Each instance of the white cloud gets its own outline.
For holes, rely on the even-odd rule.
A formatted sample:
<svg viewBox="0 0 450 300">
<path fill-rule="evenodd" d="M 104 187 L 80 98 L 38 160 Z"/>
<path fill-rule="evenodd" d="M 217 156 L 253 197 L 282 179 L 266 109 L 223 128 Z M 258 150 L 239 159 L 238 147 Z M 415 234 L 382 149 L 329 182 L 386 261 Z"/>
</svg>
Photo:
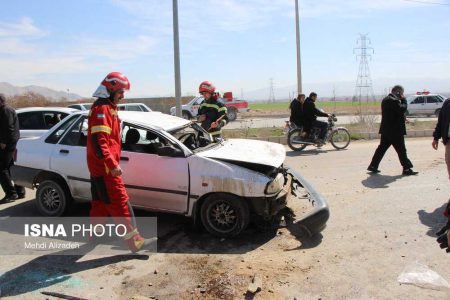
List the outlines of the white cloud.
<svg viewBox="0 0 450 300">
<path fill-rule="evenodd" d="M 34 46 L 19 39 L 15 38 L 11 38 L 1 39 L 0 37 L 0 53 L 4 54 L 8 54 L 17 55 L 33 53 L 35 51 L 35 47 Z"/>
<path fill-rule="evenodd" d="M 11 37 L 25 37 L 32 38 L 41 37 L 47 34 L 42 30 L 35 26 L 33 20 L 27 17 L 22 17 L 18 23 L 10 23 L 0 22 L 0 38 Z"/>
</svg>

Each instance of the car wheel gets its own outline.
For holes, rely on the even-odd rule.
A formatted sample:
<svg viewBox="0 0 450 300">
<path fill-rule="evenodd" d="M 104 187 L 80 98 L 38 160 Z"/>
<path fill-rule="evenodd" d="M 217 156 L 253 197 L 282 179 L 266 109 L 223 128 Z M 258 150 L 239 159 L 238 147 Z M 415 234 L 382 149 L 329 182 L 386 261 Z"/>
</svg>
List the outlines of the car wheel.
<svg viewBox="0 0 450 300">
<path fill-rule="evenodd" d="M 70 197 L 69 192 L 59 183 L 55 181 L 51 180 L 45 180 L 39 184 L 36 194 L 36 204 L 38 209 L 40 213 L 46 216 L 61 216 L 66 210 L 68 206 Z"/>
<path fill-rule="evenodd" d="M 206 198 L 201 207 L 201 217 L 202 223 L 208 232 L 219 237 L 232 237 L 236 236 L 246 228 L 249 222 L 249 209 L 245 200 L 235 196 L 227 194 L 213 194 Z"/>
<path fill-rule="evenodd" d="M 189 120 L 191 119 L 191 116 L 188 112 L 184 111 L 182 113 L 182 118 Z"/>
<path fill-rule="evenodd" d="M 439 117 L 440 111 L 442 109 L 436 109 L 435 113 L 434 113 L 436 117 Z"/>
<path fill-rule="evenodd" d="M 237 119 L 237 112 L 235 108 L 229 108 L 227 112 L 227 116 L 229 121 L 233 121 Z"/>
</svg>

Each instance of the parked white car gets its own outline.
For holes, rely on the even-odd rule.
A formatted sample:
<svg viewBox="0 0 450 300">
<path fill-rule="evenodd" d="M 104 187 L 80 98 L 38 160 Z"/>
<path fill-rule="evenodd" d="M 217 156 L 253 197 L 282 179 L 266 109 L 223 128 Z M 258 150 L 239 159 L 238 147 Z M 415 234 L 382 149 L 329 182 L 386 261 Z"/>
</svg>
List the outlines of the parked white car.
<svg viewBox="0 0 450 300">
<path fill-rule="evenodd" d="M 122 112 L 118 115 L 122 121 L 122 153 L 120 162 L 124 181 L 133 206 L 154 211 L 160 211 L 184 215 L 200 221 L 209 232 L 217 236 L 228 237 L 237 235 L 255 218 L 269 220 L 282 211 L 290 211 L 286 207 L 303 205 L 301 211 L 293 209 L 297 216 L 291 226 L 298 226 L 311 234 L 319 232 L 324 228 L 329 216 L 328 206 L 323 197 L 298 173 L 284 165 L 285 147 L 279 144 L 253 140 L 233 139 L 213 143 L 212 137 L 195 122 L 157 112 Z M 42 137 L 19 140 L 17 147 L 17 159 L 11 170 L 15 183 L 31 188 L 37 188 L 35 201 L 40 212 L 47 216 L 60 216 L 70 207 L 71 200 L 91 200 L 89 175 L 86 160 L 87 112 L 77 112 L 66 119 Z M 305 209 L 308 203 L 313 209 Z"/>
<path fill-rule="evenodd" d="M 29 107 L 27 108 L 21 108 L 16 110 L 19 121 L 20 137 L 22 138 L 27 137 L 40 136 L 47 132 L 51 128 L 58 123 L 67 116 L 77 110 L 69 108 L 61 107 Z"/>
<path fill-rule="evenodd" d="M 433 94 L 426 92 L 418 92 L 417 94 L 408 96 L 407 101 L 408 106 L 407 109 L 407 115 L 431 115 L 438 116 L 441 108 L 445 100 L 444 96 L 437 94 Z"/>
<path fill-rule="evenodd" d="M 78 103 L 76 104 L 72 104 L 67 106 L 70 108 L 71 108 L 84 111 L 86 110 L 90 110 L 91 107 L 93 103 Z"/>
</svg>

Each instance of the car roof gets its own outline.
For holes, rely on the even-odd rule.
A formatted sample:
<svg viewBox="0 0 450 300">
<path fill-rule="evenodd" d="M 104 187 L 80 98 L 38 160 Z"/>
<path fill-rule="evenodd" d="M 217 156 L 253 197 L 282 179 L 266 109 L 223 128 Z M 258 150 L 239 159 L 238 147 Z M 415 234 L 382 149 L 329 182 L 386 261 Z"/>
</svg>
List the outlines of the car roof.
<svg viewBox="0 0 450 300">
<path fill-rule="evenodd" d="M 117 105 L 119 106 L 134 105 L 140 105 L 141 104 L 146 105 L 144 103 L 140 103 L 135 102 L 131 103 L 121 103 Z"/>
<path fill-rule="evenodd" d="M 33 112 L 45 111 L 49 111 L 65 113 L 71 114 L 71 113 L 79 111 L 76 109 L 64 107 L 24 107 L 26 108 L 22 108 L 16 109 L 16 113 Z"/>
<path fill-rule="evenodd" d="M 90 103 L 73 103 L 69 105 L 92 105 L 93 103 L 94 102 Z"/>
<path fill-rule="evenodd" d="M 155 111 L 149 112 L 123 111 L 119 111 L 119 116 L 122 121 L 133 123 L 145 126 L 158 127 L 164 130 L 169 132 L 186 126 L 192 122 L 185 119 Z M 78 111 L 77 114 L 87 115 L 89 111 Z"/>
</svg>

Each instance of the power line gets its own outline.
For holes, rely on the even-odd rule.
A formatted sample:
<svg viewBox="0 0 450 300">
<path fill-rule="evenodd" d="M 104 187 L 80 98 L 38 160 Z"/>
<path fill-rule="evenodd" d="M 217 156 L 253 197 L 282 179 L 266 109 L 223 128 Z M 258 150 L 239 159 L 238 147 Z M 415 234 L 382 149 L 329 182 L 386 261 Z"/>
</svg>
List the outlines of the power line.
<svg viewBox="0 0 450 300">
<path fill-rule="evenodd" d="M 435 5 L 450 6 L 450 4 L 448 3 L 432 2 L 416 0 L 402 0 L 408 2 L 412 2 L 424 4 Z"/>
</svg>

